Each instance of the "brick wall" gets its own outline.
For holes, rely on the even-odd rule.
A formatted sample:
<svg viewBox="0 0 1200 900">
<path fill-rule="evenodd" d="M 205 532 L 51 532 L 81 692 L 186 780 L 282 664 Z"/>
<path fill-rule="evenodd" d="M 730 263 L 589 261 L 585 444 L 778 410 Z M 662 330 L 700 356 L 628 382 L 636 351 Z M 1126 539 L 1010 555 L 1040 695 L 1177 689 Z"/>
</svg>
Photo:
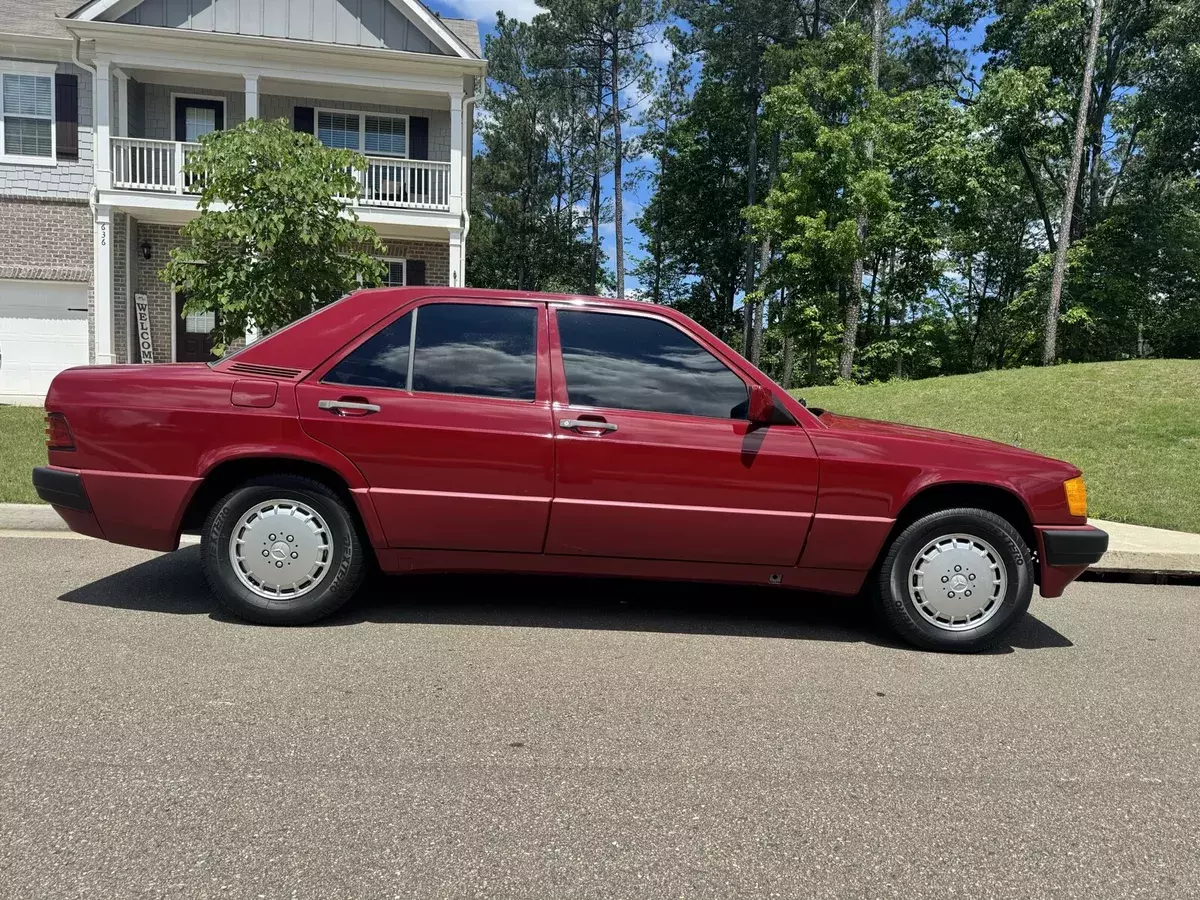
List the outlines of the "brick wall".
<svg viewBox="0 0 1200 900">
<path fill-rule="evenodd" d="M 426 283 L 430 285 L 449 285 L 449 242 L 404 241 L 383 239 L 387 257 L 412 260 L 424 260 L 426 264 Z"/>
<path fill-rule="evenodd" d="M 113 279 L 113 351 L 116 363 L 128 363 L 128 351 L 130 328 L 128 313 L 130 307 L 127 280 L 128 266 L 127 223 L 129 218 L 125 213 L 113 212 L 112 217 Z"/>
<path fill-rule="evenodd" d="M 69 63 L 62 63 L 57 66 L 57 72 L 77 75 L 78 85 L 79 119 L 78 125 L 79 159 L 60 162 L 54 165 L 24 165 L 6 164 L 0 165 L 0 196 L 13 196 L 38 198 L 86 200 L 93 183 L 93 161 L 92 74 Z"/>
<path fill-rule="evenodd" d="M 0 278 L 16 278 L 66 281 L 91 282 L 93 257 L 92 216 L 87 203 L 0 196 Z"/>
</svg>

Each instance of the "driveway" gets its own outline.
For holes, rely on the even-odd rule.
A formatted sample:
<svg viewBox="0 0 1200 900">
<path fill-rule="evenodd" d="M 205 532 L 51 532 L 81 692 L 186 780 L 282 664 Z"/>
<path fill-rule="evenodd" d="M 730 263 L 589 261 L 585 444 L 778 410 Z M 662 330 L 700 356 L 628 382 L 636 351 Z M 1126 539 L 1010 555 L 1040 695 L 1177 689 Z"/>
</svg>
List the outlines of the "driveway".
<svg viewBox="0 0 1200 900">
<path fill-rule="evenodd" d="M 327 625 L 291 630 L 247 626 L 212 614 L 194 546 L 165 556 L 66 537 L 0 539 L 0 898 L 381 898 L 400 897 L 659 898 L 1188 897 L 1200 892 L 1200 588 L 1078 584 L 1062 600 L 1040 601 L 1009 647 L 975 658 L 929 654 L 898 647 L 867 623 L 858 605 L 773 592 L 590 581 L 436 577 L 385 580 Z"/>
</svg>

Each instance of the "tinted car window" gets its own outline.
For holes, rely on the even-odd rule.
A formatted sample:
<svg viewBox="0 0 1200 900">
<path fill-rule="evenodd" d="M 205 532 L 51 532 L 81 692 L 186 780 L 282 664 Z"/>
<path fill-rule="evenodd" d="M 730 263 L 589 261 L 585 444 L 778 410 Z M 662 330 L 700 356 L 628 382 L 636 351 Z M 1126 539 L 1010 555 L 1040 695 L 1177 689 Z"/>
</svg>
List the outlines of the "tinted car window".
<svg viewBox="0 0 1200 900">
<path fill-rule="evenodd" d="M 660 320 L 637 316 L 567 310 L 556 311 L 568 397 L 570 404 L 724 418 L 746 418 L 748 393 L 745 383 L 709 352 L 677 328 Z"/>
<path fill-rule="evenodd" d="M 529 307 L 438 303 L 424 306 L 418 309 L 412 390 L 526 400 L 535 398 L 537 310 Z"/>
<path fill-rule="evenodd" d="M 353 351 L 333 368 L 324 378 L 324 382 L 348 385 L 405 389 L 407 385 L 412 322 L 413 316 L 410 312 L 385 328 Z"/>
</svg>

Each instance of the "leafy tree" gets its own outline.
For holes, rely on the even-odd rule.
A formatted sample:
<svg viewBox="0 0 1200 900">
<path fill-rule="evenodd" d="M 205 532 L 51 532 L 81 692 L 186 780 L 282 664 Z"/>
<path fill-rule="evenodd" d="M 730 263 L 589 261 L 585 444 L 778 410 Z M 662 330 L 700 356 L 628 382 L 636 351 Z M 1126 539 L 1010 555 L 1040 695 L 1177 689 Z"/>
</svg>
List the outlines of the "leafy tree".
<svg viewBox="0 0 1200 900">
<path fill-rule="evenodd" d="M 374 230 L 360 222 L 344 200 L 358 196 L 359 182 L 355 170 L 365 168 L 365 159 L 353 152 L 326 148 L 310 135 L 293 131 L 286 119 L 272 122 L 251 119 L 235 128 L 206 135 L 185 163 L 185 175 L 200 187 L 198 202 L 200 215 L 180 229 L 188 243 L 171 251 L 171 259 L 159 276 L 186 293 L 185 313 L 215 311 L 214 351 L 220 354 L 251 327 L 268 333 L 361 286 L 378 284 L 386 270 L 376 257 L 384 250 Z"/>
<path fill-rule="evenodd" d="M 473 164 L 472 227 L 468 236 L 469 280 L 473 286 L 584 292 L 595 289 L 596 267 L 601 261 L 595 244 L 589 249 L 579 208 L 588 199 L 594 159 L 590 142 L 592 124 L 587 105 L 588 86 L 581 72 L 568 65 L 547 21 L 540 16 L 528 24 L 501 15 L 487 45 L 492 87 L 484 102 L 480 132 L 484 148 Z"/>
</svg>

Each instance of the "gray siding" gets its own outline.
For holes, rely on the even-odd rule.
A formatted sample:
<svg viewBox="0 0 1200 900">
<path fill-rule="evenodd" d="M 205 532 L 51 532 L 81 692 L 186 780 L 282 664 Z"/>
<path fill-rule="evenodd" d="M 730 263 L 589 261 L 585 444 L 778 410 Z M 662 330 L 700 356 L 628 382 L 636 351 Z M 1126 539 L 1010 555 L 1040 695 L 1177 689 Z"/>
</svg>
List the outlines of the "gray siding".
<svg viewBox="0 0 1200 900">
<path fill-rule="evenodd" d="M 92 106 L 93 83 L 92 74 L 67 62 L 57 65 L 57 72 L 75 74 L 78 80 L 79 122 L 79 159 L 61 162 L 53 166 L 23 165 L 0 163 L 0 194 L 5 196 L 73 200 L 87 200 L 94 179 L 93 172 L 93 129 Z"/>
<path fill-rule="evenodd" d="M 440 50 L 389 0 L 146 0 L 116 20 L 122 23 L 246 35 L 280 37 L 353 46 L 376 47 L 415 52 L 442 54 Z"/>
<path fill-rule="evenodd" d="M 138 84 L 138 119 L 135 127 L 133 112 L 136 105 L 132 99 L 133 85 L 131 81 L 130 122 L 130 136 L 161 140 L 174 140 L 174 119 L 171 100 L 172 93 L 225 99 L 225 128 L 231 128 L 245 121 L 245 95 L 241 92 L 219 91 L 195 88 L 179 85 Z"/>
</svg>

